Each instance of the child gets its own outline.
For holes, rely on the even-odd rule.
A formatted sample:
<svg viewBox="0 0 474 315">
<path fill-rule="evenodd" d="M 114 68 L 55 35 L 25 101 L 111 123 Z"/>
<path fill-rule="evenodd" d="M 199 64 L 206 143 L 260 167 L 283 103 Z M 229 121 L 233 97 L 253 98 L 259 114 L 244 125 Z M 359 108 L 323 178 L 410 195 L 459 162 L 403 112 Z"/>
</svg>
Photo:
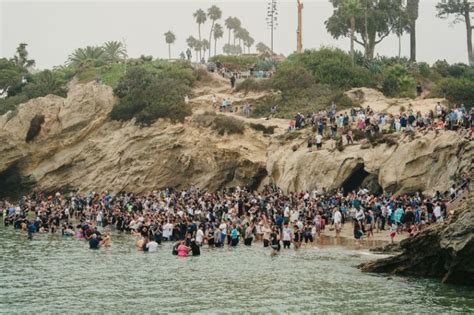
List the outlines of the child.
<svg viewBox="0 0 474 315">
<path fill-rule="evenodd" d="M 361 245 L 361 240 L 363 236 L 363 233 L 361 229 L 360 224 L 357 220 L 354 220 L 354 229 L 353 231 L 355 240 L 358 245 Z"/>
<path fill-rule="evenodd" d="M 394 243 L 394 239 L 397 233 L 397 225 L 396 223 L 392 223 L 391 227 L 390 228 L 390 235 L 392 245 Z"/>
</svg>

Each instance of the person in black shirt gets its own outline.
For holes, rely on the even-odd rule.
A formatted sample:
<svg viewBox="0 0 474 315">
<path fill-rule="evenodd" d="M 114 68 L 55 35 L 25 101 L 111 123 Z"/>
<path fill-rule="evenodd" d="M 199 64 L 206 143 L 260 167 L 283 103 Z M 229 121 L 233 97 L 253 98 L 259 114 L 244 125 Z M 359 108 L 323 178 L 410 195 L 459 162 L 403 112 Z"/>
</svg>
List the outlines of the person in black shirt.
<svg viewBox="0 0 474 315">
<path fill-rule="evenodd" d="M 97 236 L 96 234 L 92 234 L 91 238 L 89 239 L 89 243 L 90 249 L 98 249 L 99 247 L 99 243 L 100 243 L 98 239 L 97 240 Z"/>
</svg>

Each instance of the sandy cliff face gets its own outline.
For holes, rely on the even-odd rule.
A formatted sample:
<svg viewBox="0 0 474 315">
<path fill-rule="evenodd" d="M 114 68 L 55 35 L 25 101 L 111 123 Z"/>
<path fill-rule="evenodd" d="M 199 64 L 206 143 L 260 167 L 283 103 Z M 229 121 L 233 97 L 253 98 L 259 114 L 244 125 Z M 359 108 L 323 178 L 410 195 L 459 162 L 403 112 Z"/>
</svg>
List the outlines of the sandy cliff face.
<svg viewBox="0 0 474 315">
<path fill-rule="evenodd" d="M 64 187 L 80 191 L 101 190 L 144 192 L 167 186 L 185 187 L 193 184 L 213 191 L 225 186 L 248 185 L 256 188 L 262 183 L 273 182 L 288 191 L 320 187 L 333 188 L 359 179 L 368 175 L 376 179 L 382 188 L 403 192 L 419 189 L 424 190 L 448 189 L 453 176 L 472 167 L 473 150 L 471 142 L 454 133 L 431 133 L 411 139 L 400 137 L 396 145 L 381 144 L 374 146 L 367 144 L 347 146 L 342 153 L 332 148 L 335 144 L 328 142 L 321 151 L 308 153 L 304 145 L 306 135 L 310 130 L 304 130 L 298 138 L 291 140 L 284 134 L 287 122 L 283 120 L 246 119 L 236 116 L 245 126 L 244 134 L 220 135 L 215 131 L 197 122 L 197 117 L 202 114 L 202 108 L 209 108 L 211 94 L 198 96 L 194 105 L 194 115 L 183 124 L 172 124 L 161 120 L 149 127 L 142 128 L 131 122 L 110 121 L 109 114 L 115 102 L 111 88 L 93 83 L 83 85 L 72 85 L 67 98 L 48 96 L 32 100 L 19 106 L 15 113 L 8 113 L 0 117 L 0 191 L 4 196 L 20 189 L 32 189 L 54 191 Z M 30 143 L 25 141 L 32 119 L 37 115 L 44 115 L 44 122 L 38 135 Z M 267 136 L 251 127 L 251 123 L 275 127 L 275 134 Z M 293 151 L 295 145 L 300 147 Z"/>
<path fill-rule="evenodd" d="M 63 187 L 84 191 L 109 189 L 113 191 L 123 190 L 141 192 L 150 191 L 159 187 L 196 185 L 213 190 L 227 185 L 231 186 L 249 184 L 256 187 L 265 175 L 265 157 L 268 138 L 259 132 L 246 129 L 243 135 L 231 136 L 220 136 L 209 129 L 194 123 L 191 118 L 184 124 L 173 125 L 161 120 L 149 127 L 141 128 L 130 122 L 123 123 L 109 120 L 109 115 L 114 103 L 112 90 L 106 86 L 89 83 L 90 84 L 73 86 L 66 99 L 53 96 L 36 99 L 21 105 L 16 113 L 9 113 L 0 118 L 0 145 L 2 153 L 0 160 L 0 172 L 7 172 L 11 178 L 11 167 L 15 167 L 23 181 L 39 190 L 53 191 Z M 32 118 L 38 114 L 45 115 L 45 121 L 38 136 L 30 143 L 24 142 Z M 0 190 L 6 190 L 5 179 Z"/>
<path fill-rule="evenodd" d="M 304 140 L 298 139 L 286 145 L 277 142 L 270 145 L 267 163 L 268 174 L 280 187 L 287 191 L 295 191 L 318 188 L 336 188 L 371 174 L 377 178 L 379 184 L 383 189 L 401 193 L 419 190 L 426 191 L 447 190 L 452 182 L 453 176 L 472 169 L 472 162 L 474 153 L 472 141 L 466 139 L 453 132 L 447 132 L 439 133 L 431 132 L 424 135 L 418 135 L 413 139 L 406 136 L 390 136 L 398 143 L 393 145 L 384 143 L 373 146 L 369 143 L 348 146 L 341 152 L 333 148 L 328 143 L 325 149 L 315 152 L 308 152 L 305 146 Z M 296 145 L 300 148 L 294 152 L 292 148 Z"/>
</svg>

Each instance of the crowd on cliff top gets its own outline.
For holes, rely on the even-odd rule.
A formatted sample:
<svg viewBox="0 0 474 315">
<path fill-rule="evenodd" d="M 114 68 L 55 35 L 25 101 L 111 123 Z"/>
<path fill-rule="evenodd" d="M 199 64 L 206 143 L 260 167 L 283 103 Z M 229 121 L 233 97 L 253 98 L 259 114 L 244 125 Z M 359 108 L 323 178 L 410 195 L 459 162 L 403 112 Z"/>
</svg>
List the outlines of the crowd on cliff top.
<svg viewBox="0 0 474 315">
<path fill-rule="evenodd" d="M 89 194 L 84 196 L 58 193 L 48 196 L 41 193 L 33 193 L 20 199 L 18 205 L 5 201 L 0 202 L 5 225 L 27 231 L 30 238 L 36 233 L 56 233 L 88 239 L 91 248 L 111 245 L 110 231 L 130 233 L 138 237 L 137 248 L 147 251 L 155 251 L 162 241 L 180 241 L 177 250 L 183 256 L 190 248 L 195 255 L 203 244 L 216 247 L 235 246 L 241 241 L 249 247 L 254 240 L 263 240 L 263 247 L 271 247 L 278 252 L 282 241 L 284 247 L 300 247 L 302 243 L 311 243 L 327 228 L 338 236 L 344 224 L 351 224 L 356 240 L 373 236 L 374 230 L 381 231 L 389 229 L 392 237 L 403 232 L 413 234 L 428 224 L 444 220 L 448 215 L 446 205 L 448 200 L 457 194 L 455 187 L 444 193 L 437 192 L 433 197 L 419 194 L 397 196 L 386 193 L 377 196 L 365 189 L 344 194 L 341 190 L 331 193 L 321 190 L 284 194 L 280 189 L 267 186 L 260 193 L 238 188 L 214 193 L 205 192 L 193 187 L 183 191 L 168 189 L 140 196 L 130 193 L 111 194 L 107 192 Z"/>
<path fill-rule="evenodd" d="M 432 130 L 436 131 L 445 130 L 464 132 L 467 137 L 471 138 L 474 131 L 474 108 L 469 111 L 463 105 L 450 109 L 444 107 L 438 102 L 433 110 L 423 115 L 420 111 L 415 112 L 411 104 L 407 110 L 403 110 L 399 115 L 395 115 L 375 112 L 370 106 L 353 108 L 348 112 L 337 114 L 335 102 L 333 103 L 328 111 L 322 111 L 311 113 L 304 115 L 299 112 L 289 124 L 289 130 L 299 129 L 309 125 L 314 127 L 316 131 L 316 136 L 327 134 L 333 139 L 346 139 L 347 143 L 354 143 L 354 131 L 357 130 L 364 132 L 365 137 L 369 138 L 381 133 L 422 132 Z"/>
</svg>

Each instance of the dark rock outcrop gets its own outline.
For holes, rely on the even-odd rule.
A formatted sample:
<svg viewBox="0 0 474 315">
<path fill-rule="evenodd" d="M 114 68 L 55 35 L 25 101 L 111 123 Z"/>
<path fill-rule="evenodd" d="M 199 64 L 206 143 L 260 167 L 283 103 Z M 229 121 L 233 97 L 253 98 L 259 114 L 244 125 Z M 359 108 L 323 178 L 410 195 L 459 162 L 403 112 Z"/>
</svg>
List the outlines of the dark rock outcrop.
<svg viewBox="0 0 474 315">
<path fill-rule="evenodd" d="M 453 211 L 454 212 L 447 222 L 436 224 L 424 230 L 415 236 L 402 241 L 400 245 L 402 252 L 396 255 L 363 264 L 360 267 L 362 271 L 418 276 L 435 278 L 439 278 L 445 283 L 450 283 L 470 285 L 474 285 L 474 208 L 472 195 Z"/>
</svg>

